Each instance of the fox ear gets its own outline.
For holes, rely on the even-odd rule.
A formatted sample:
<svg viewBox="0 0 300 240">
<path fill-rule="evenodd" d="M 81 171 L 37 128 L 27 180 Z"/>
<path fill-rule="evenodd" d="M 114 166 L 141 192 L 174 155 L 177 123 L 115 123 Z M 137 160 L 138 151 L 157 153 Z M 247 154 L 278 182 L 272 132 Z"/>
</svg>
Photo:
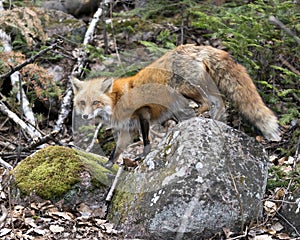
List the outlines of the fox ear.
<svg viewBox="0 0 300 240">
<path fill-rule="evenodd" d="M 82 89 L 83 82 L 73 76 L 71 76 L 71 81 L 73 89 L 73 90 L 75 94 Z"/>
<path fill-rule="evenodd" d="M 113 78 L 108 78 L 104 79 L 101 83 L 101 91 L 103 91 L 103 93 L 104 93 L 111 90 L 113 82 Z"/>
</svg>

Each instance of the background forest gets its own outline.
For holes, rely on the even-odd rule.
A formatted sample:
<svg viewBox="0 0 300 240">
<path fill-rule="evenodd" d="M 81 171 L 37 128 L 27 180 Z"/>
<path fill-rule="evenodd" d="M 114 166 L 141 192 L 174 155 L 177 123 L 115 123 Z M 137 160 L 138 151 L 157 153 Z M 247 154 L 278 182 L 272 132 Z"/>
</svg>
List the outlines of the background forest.
<svg viewBox="0 0 300 240">
<path fill-rule="evenodd" d="M 90 0 L 80 1 L 5 1 L 0 1 L 0 5 L 5 10 L 0 10 L 0 29 L 6 34 L 0 33 L 0 157 L 3 167 L 0 171 L 4 175 L 6 165 L 14 167 L 27 156 L 36 151 L 37 147 L 42 144 L 65 145 L 72 141 L 72 110 L 70 104 L 64 104 L 70 88 L 69 77 L 72 73 L 83 79 L 99 76 L 127 76 L 132 75 L 165 52 L 181 44 L 209 45 L 228 51 L 236 61 L 246 67 L 266 104 L 276 113 L 282 126 L 283 138 L 279 143 L 266 142 L 255 134 L 251 126 L 243 123 L 237 113 L 229 106 L 228 124 L 253 136 L 264 145 L 270 156 L 270 167 L 266 198 L 273 198 L 280 189 L 286 193 L 296 191 L 300 188 L 299 159 L 300 131 L 300 37 L 300 2 L 296 0 L 292 1 L 276 0 L 236 1 L 214 0 L 174 0 L 137 0 L 103 1 L 103 13 L 91 40 L 83 44 L 86 29 L 101 1 Z M 7 108 L 30 126 L 23 105 L 22 94 L 26 95 L 33 112 L 34 124 L 33 136 L 26 131 L 8 115 Z M 112 136 L 103 130 L 99 139 L 106 143 L 101 146 L 107 156 L 112 148 Z M 60 9 L 67 15 L 47 15 L 43 9 Z M 18 69 L 20 78 L 15 84 L 11 79 L 11 75 Z M 12 51 L 7 51 L 5 34 L 9 36 Z M 33 140 L 36 135 L 43 140 L 36 144 Z M 20 85 L 24 89 L 20 97 L 16 97 L 20 92 Z M 80 58 L 82 65 L 77 65 Z"/>
</svg>

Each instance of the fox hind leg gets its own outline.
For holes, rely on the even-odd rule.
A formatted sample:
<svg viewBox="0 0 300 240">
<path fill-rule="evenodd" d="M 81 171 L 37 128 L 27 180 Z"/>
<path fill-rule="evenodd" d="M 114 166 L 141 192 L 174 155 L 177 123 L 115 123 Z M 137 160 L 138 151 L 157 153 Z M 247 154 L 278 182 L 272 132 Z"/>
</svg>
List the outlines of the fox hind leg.
<svg viewBox="0 0 300 240">
<path fill-rule="evenodd" d="M 148 108 L 141 108 L 138 112 L 139 120 L 141 131 L 143 142 L 144 147 L 143 152 L 143 157 L 144 157 L 151 151 L 151 147 L 149 135 L 150 129 L 150 113 Z M 135 159 L 138 160 L 139 158 Z"/>
<path fill-rule="evenodd" d="M 194 101 L 197 103 L 201 104 L 201 106 L 199 110 L 198 109 L 198 113 L 202 114 L 204 112 L 208 110 L 212 118 L 216 120 L 225 121 L 226 119 L 225 113 L 226 111 L 224 102 L 220 93 L 216 88 L 216 86 L 212 84 L 206 84 L 202 87 L 199 85 L 194 84 L 189 82 L 184 82 L 179 88 L 179 92 L 185 97 Z"/>
</svg>

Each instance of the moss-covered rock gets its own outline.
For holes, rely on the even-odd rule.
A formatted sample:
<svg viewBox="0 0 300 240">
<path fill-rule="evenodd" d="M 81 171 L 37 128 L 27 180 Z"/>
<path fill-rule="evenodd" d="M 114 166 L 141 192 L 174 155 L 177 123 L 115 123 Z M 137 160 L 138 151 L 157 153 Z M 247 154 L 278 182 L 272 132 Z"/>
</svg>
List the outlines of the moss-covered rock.
<svg viewBox="0 0 300 240">
<path fill-rule="evenodd" d="M 106 160 L 94 154 L 84 152 L 79 150 L 56 146 L 50 146 L 39 151 L 23 160 L 13 171 L 13 173 L 17 187 L 20 189 L 22 194 L 27 195 L 34 193 L 40 197 L 46 199 L 55 199 L 66 198 L 70 199 L 76 197 L 80 198 L 85 196 L 89 193 L 95 192 L 95 189 L 105 192 L 108 188 L 111 182 L 110 176 L 114 174 L 116 170 L 115 166 L 111 171 L 102 166 Z M 73 205 L 76 201 L 74 199 L 72 203 Z M 82 192 L 86 193 L 80 196 Z"/>
</svg>

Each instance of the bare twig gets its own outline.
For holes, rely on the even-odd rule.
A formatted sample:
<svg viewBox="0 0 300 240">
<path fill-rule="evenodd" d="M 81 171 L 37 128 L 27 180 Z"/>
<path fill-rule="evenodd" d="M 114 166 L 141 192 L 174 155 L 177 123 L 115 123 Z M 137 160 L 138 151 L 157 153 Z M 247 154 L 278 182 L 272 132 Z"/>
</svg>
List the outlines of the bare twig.
<svg viewBox="0 0 300 240">
<path fill-rule="evenodd" d="M 285 66 L 286 66 L 293 72 L 299 76 L 300 76 L 300 72 L 287 61 L 280 55 L 279 58 Z"/>
<path fill-rule="evenodd" d="M 56 130 L 55 130 L 50 133 L 42 137 L 37 139 L 31 143 L 27 146 L 23 148 L 22 147 L 22 151 L 28 151 L 34 149 L 39 146 L 44 144 L 45 143 L 46 143 L 56 137 L 56 136 L 59 132 Z"/>
<path fill-rule="evenodd" d="M 5 206 L 3 205 L 5 204 L 1 204 L 1 209 L 2 215 L 0 217 L 0 227 L 1 229 L 4 222 L 8 215 L 8 212 Z"/>
<path fill-rule="evenodd" d="M 4 9 L 3 5 L 3 1 L 1 0 L 0 3 L 0 11 L 3 11 Z"/>
<path fill-rule="evenodd" d="M 63 41 L 59 40 L 57 42 L 46 48 L 42 50 L 35 55 L 27 59 L 22 63 L 14 67 L 8 72 L 4 74 L 0 75 L 0 78 L 5 78 L 9 76 L 15 72 L 20 70 L 21 69 L 25 66 L 32 63 L 33 62 L 39 57 L 43 55 L 45 53 L 57 47 L 57 45 L 61 44 L 62 42 Z"/>
<path fill-rule="evenodd" d="M 247 237 L 248 233 L 248 229 L 246 225 L 246 229 L 243 234 L 232 238 L 228 238 L 227 240 L 230 240 L 243 239 L 246 237 Z"/>
<path fill-rule="evenodd" d="M 6 115 L 16 123 L 25 131 L 29 134 L 32 139 L 33 139 L 37 136 L 36 135 L 35 131 L 31 131 L 33 130 L 21 119 L 13 112 L 7 108 L 7 107 L 1 100 L 0 103 L 0 112 L 1 112 Z"/>
<path fill-rule="evenodd" d="M 113 39 L 115 48 L 116 54 L 118 61 L 122 68 L 123 68 L 123 67 L 119 53 L 117 42 L 115 35 L 113 33 Z M 113 21 L 110 21 L 110 25 L 112 30 L 112 32 L 114 32 L 114 28 Z M 112 17 L 112 7 L 110 10 L 110 14 Z M 123 70 L 124 72 L 124 69 Z"/>
<path fill-rule="evenodd" d="M 90 152 L 94 145 L 97 139 L 98 133 L 101 127 L 102 127 L 102 123 L 99 123 L 96 129 L 95 130 L 93 138 L 90 144 L 86 149 L 85 151 L 88 152 Z"/>
<path fill-rule="evenodd" d="M 283 30 L 289 35 L 300 45 L 300 39 L 288 28 L 278 19 L 274 16 L 270 16 L 268 20 L 269 20 L 270 23 L 278 26 Z"/>
<path fill-rule="evenodd" d="M 280 214 L 278 210 L 277 209 L 276 214 L 278 214 L 280 217 L 281 218 L 294 230 L 294 232 L 298 235 L 296 236 L 300 237 L 300 234 L 295 226 L 291 223 L 281 214 Z"/>
<path fill-rule="evenodd" d="M 112 198 L 114 191 L 117 185 L 124 170 L 124 166 L 122 164 L 119 168 L 114 180 L 109 192 L 106 197 L 106 202 L 110 202 Z"/>
<path fill-rule="evenodd" d="M 8 163 L 5 161 L 0 157 L 0 164 L 4 167 L 10 170 L 13 169 L 13 166 Z"/>
</svg>

